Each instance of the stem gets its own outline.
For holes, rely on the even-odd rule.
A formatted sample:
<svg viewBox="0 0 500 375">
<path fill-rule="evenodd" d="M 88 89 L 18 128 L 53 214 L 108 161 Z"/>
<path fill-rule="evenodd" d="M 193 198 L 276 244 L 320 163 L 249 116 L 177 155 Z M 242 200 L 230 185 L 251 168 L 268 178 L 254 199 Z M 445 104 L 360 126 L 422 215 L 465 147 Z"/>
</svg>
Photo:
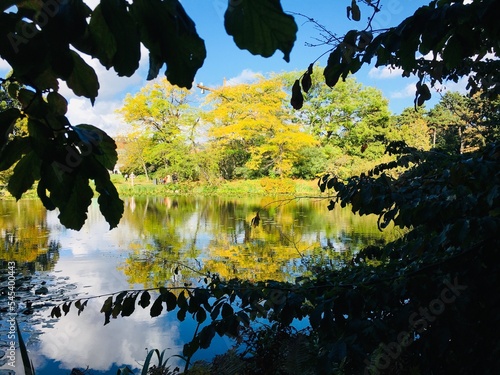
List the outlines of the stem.
<svg viewBox="0 0 500 375">
<path fill-rule="evenodd" d="M 194 353 L 187 357 L 185 366 L 184 370 L 184 374 L 187 374 L 188 372 L 188 368 L 190 364 L 191 359 L 194 354 Z M 198 323 L 193 336 L 192 342 L 194 341 L 197 335 L 197 333 L 201 324 L 202 323 Z"/>
</svg>

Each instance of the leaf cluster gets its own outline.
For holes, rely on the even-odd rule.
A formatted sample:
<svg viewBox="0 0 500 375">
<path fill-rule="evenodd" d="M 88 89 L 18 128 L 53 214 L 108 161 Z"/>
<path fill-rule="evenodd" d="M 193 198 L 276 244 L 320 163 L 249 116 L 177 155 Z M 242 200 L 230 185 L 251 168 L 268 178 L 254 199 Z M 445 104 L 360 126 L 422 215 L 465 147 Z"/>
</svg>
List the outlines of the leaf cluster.
<svg viewBox="0 0 500 375">
<path fill-rule="evenodd" d="M 15 165 L 8 190 L 18 199 L 38 180 L 37 192 L 47 209 L 59 208 L 61 224 L 73 229 L 80 229 L 85 221 L 87 209 L 93 194 L 88 180 L 94 180 L 101 210 L 111 227 L 115 227 L 123 214 L 123 204 L 109 179 L 108 170 L 113 170 L 116 159 L 115 142 L 102 131 L 90 125 L 72 126 L 66 117 L 67 102 L 59 93 L 59 81 L 64 81 L 75 95 L 87 98 L 94 104 L 100 87 L 96 73 L 83 56 L 96 59 L 107 69 L 113 68 L 118 75 L 130 77 L 139 67 L 141 43 L 149 52 L 148 80 L 155 79 L 166 64 L 165 76 L 171 84 L 191 89 L 196 72 L 203 64 L 206 54 L 205 43 L 198 34 L 194 23 L 178 0 L 136 0 L 132 2 L 121 0 L 101 0 L 93 10 L 81 0 L 66 1 L 16 2 L 2 2 L 0 17 L 0 56 L 13 68 L 4 82 L 10 83 L 8 93 L 11 99 L 21 103 L 21 108 L 2 108 L 0 115 L 0 157 L 1 171 Z M 293 17 L 284 14 L 279 1 L 263 1 L 229 3 L 225 16 L 225 27 L 238 46 L 266 57 L 271 55 L 278 49 L 283 52 L 287 61 L 295 40 L 297 28 Z M 11 137 L 16 122 L 22 118 L 28 119 L 29 137 Z"/>
</svg>

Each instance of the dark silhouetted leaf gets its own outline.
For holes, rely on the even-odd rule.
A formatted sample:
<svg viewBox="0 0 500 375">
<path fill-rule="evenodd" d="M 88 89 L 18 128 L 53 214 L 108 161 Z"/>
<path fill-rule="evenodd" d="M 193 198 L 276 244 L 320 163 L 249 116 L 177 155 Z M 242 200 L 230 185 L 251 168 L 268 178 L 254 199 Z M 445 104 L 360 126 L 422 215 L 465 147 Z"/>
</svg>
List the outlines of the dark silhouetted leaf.
<svg viewBox="0 0 500 375">
<path fill-rule="evenodd" d="M 221 314 L 222 318 L 227 318 L 233 315 L 234 313 L 234 311 L 230 304 L 226 303 L 224 303 L 222 307 L 222 311 Z"/>
<path fill-rule="evenodd" d="M 141 297 L 139 301 L 139 305 L 143 308 L 147 308 L 145 307 L 149 306 L 151 297 L 149 292 L 148 291 L 144 291 L 143 293 L 142 291 Z"/>
<path fill-rule="evenodd" d="M 60 213 L 58 217 L 61 223 L 68 228 L 77 230 L 81 229 L 87 218 L 87 211 L 93 196 L 93 191 L 89 184 L 89 180 L 78 174 L 75 178 L 75 182 L 73 186 L 69 186 L 66 188 L 71 190 L 71 191 L 66 202 L 63 206 L 59 206 Z"/>
<path fill-rule="evenodd" d="M 341 63 L 342 52 L 341 48 L 337 47 L 329 56 L 327 63 L 327 65 L 324 70 L 325 83 L 330 87 L 332 87 L 336 85 L 341 76 L 346 70 L 348 66 L 344 63 Z"/>
<path fill-rule="evenodd" d="M 91 152 L 93 153 L 96 160 L 109 170 L 113 170 L 118 158 L 115 141 L 104 131 L 92 125 L 84 124 L 83 124 L 72 127 L 77 132 L 78 136 L 88 149 L 84 151 L 87 154 Z"/>
<path fill-rule="evenodd" d="M 182 322 L 183 321 L 185 320 L 187 309 L 179 309 L 178 313 L 177 314 L 177 319 Z"/>
<path fill-rule="evenodd" d="M 169 291 L 169 292 L 164 295 L 163 294 L 163 299 L 166 303 L 167 307 L 167 311 L 171 311 L 175 309 L 176 307 L 177 299 L 174 293 L 173 293 Z"/>
<path fill-rule="evenodd" d="M 272 56 L 277 49 L 281 50 L 284 54 L 284 60 L 288 62 L 290 58 L 290 53 L 296 40 L 297 26 L 293 17 L 284 13 L 279 0 L 242 0 L 235 2 L 229 2 L 224 18 L 224 23 L 226 30 L 229 35 L 233 36 L 235 44 L 241 49 L 245 49 L 255 55 L 260 55 L 266 57 Z"/>
<path fill-rule="evenodd" d="M 177 305 L 178 305 L 180 309 L 187 309 L 188 307 L 188 305 L 187 300 L 183 289 L 179 295 L 177 299 Z"/>
<path fill-rule="evenodd" d="M 151 317 L 155 317 L 160 315 L 163 309 L 162 303 L 163 301 L 161 294 L 154 302 L 152 306 L 150 311 L 150 315 Z"/>
<path fill-rule="evenodd" d="M 19 162 L 16 165 L 14 169 L 13 174 L 9 180 L 8 185 L 8 191 L 18 200 L 20 199 L 24 192 L 31 188 L 36 179 L 40 179 L 40 173 L 41 161 L 38 155 L 33 151 L 31 151 L 23 156 Z"/>
<path fill-rule="evenodd" d="M 206 326 L 205 326 L 200 332 L 198 336 L 199 343 L 199 347 L 203 349 L 208 349 L 214 337 L 216 332 L 215 327 L 211 324 Z"/>
<path fill-rule="evenodd" d="M 3 148 L 6 143 L 7 143 L 9 134 L 12 132 L 15 122 L 20 118 L 21 114 L 19 110 L 14 108 L 10 108 L 0 112 L 0 152 Z"/>
<path fill-rule="evenodd" d="M 196 320 L 198 323 L 202 323 L 206 320 L 207 316 L 206 312 L 201 306 L 196 313 Z"/>
<path fill-rule="evenodd" d="M 61 308 L 58 306 L 57 306 L 53 308 L 51 312 L 51 318 L 55 318 L 54 317 L 58 318 L 62 316 L 61 312 Z"/>
<path fill-rule="evenodd" d="M 311 74 L 307 72 L 308 73 L 305 73 L 301 80 L 302 88 L 305 93 L 308 93 L 312 85 Z"/>
<path fill-rule="evenodd" d="M 112 308 L 113 301 L 113 297 L 111 296 L 109 296 L 105 301 L 100 311 L 101 313 L 106 312 L 110 312 Z"/>
<path fill-rule="evenodd" d="M 122 310 L 123 307 L 121 302 L 115 302 L 115 303 L 111 312 L 113 319 L 116 319 L 118 315 L 119 315 Z"/>
<path fill-rule="evenodd" d="M 121 316 L 129 316 L 134 312 L 135 308 L 135 303 L 138 295 L 137 293 L 134 295 L 128 296 L 123 302 Z"/>
<path fill-rule="evenodd" d="M 73 70 L 67 80 L 68 87 L 73 90 L 74 94 L 78 96 L 83 96 L 89 98 L 93 104 L 98 94 L 99 84 L 97 76 L 94 70 L 75 52 L 71 50 L 71 54 L 74 64 Z"/>
<path fill-rule="evenodd" d="M 150 80 L 156 77 L 163 63 L 167 64 L 166 76 L 170 83 L 183 87 L 191 88 L 196 73 L 203 64 L 206 57 L 206 51 L 204 41 L 198 36 L 195 25 L 178 0 L 135 0 L 130 8 L 130 13 L 139 26 L 140 36 L 141 41 L 150 52 L 150 68 L 147 79 Z"/>
<path fill-rule="evenodd" d="M 298 110 L 302 108 L 304 100 L 301 89 L 300 85 L 299 80 L 296 80 L 293 85 L 292 90 L 291 104 L 294 109 Z"/>
<path fill-rule="evenodd" d="M 47 95 L 47 99 L 48 105 L 51 111 L 52 112 L 57 115 L 63 116 L 66 114 L 67 110 L 67 106 L 68 104 L 65 98 L 60 94 L 56 92 L 51 92 Z"/>
<path fill-rule="evenodd" d="M 62 307 L 62 309 L 64 313 L 65 317 L 67 315 L 70 310 L 71 302 L 67 303 L 64 303 Z"/>
<path fill-rule="evenodd" d="M 352 20 L 357 21 L 359 21 L 361 18 L 361 14 L 360 9 L 356 2 L 356 0 L 352 0 L 350 8 L 350 12 L 351 14 Z M 349 11 L 348 12 L 349 14 Z"/>
<path fill-rule="evenodd" d="M 183 347 L 183 356 L 190 358 L 199 348 L 199 342 L 196 340 L 191 341 L 193 342 L 186 343 Z"/>
<path fill-rule="evenodd" d="M 134 20 L 128 12 L 128 3 L 124 0 L 101 0 L 100 4 L 103 18 L 96 20 L 96 27 L 90 29 L 95 31 L 93 34 L 94 38 L 98 45 L 101 56 L 106 63 L 110 52 L 105 51 L 106 47 L 111 47 L 115 52 L 112 58 L 112 63 L 119 76 L 130 76 L 136 71 L 139 66 L 140 54 L 140 40 L 138 31 Z M 112 40 L 110 34 L 113 38 Z"/>
<path fill-rule="evenodd" d="M 13 140 L 9 141 L 0 153 L 0 171 L 7 170 L 15 163 L 25 154 L 27 154 L 31 149 L 31 145 L 28 137 L 19 138 L 21 137 L 15 137 Z"/>
</svg>

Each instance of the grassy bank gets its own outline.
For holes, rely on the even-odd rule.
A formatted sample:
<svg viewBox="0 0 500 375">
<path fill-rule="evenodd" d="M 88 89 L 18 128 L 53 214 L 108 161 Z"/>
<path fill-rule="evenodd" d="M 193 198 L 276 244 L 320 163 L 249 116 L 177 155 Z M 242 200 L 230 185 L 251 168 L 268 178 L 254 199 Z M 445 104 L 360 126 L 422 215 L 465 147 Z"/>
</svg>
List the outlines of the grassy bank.
<svg viewBox="0 0 500 375">
<path fill-rule="evenodd" d="M 121 196 L 157 196 L 177 194 L 241 196 L 248 195 L 299 195 L 316 194 L 319 192 L 316 181 L 297 180 L 287 179 L 276 179 L 266 178 L 255 180 L 219 181 L 214 183 L 202 182 L 190 182 L 159 184 L 154 184 L 153 181 L 147 181 L 143 176 L 135 178 L 133 185 L 130 180 L 126 181 L 122 176 L 114 175 L 112 179 Z"/>
<path fill-rule="evenodd" d="M 155 184 L 152 180 L 148 180 L 143 176 L 136 177 L 133 182 L 130 179 L 126 180 L 122 175 L 112 175 L 111 178 L 121 197 L 134 196 L 154 196 L 179 195 L 212 195 L 235 196 L 260 195 L 264 196 L 281 195 L 315 195 L 320 192 L 317 186 L 317 181 L 266 178 L 255 180 L 219 181 L 210 183 L 206 182 L 187 182 L 163 184 Z M 36 189 L 30 189 L 22 196 L 26 198 L 37 198 Z M 0 199 L 14 199 L 3 187 L 0 191 Z"/>
</svg>

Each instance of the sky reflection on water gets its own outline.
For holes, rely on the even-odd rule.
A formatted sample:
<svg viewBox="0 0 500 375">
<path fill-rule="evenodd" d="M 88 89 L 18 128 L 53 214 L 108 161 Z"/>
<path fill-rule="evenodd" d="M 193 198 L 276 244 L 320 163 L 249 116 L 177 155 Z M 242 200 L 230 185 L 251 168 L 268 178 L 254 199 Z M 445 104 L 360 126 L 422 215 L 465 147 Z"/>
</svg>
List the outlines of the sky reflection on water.
<svg viewBox="0 0 500 375">
<path fill-rule="evenodd" d="M 271 207 L 261 212 L 262 222 L 258 229 L 249 226 L 250 219 L 263 204 L 259 199 L 249 200 L 200 199 L 184 198 L 161 198 L 135 199 L 131 198 L 126 201 L 126 211 L 118 227 L 110 231 L 95 202 L 91 206 L 88 219 L 81 231 L 69 230 L 60 225 L 55 212 L 37 214 L 31 223 L 29 218 L 34 210 L 44 210 L 39 205 L 24 201 L 16 203 L 2 203 L 4 226 L 2 237 L 15 230 L 22 238 L 23 228 L 35 225 L 48 232 L 46 243 L 57 244 L 54 264 L 47 266 L 51 271 L 36 273 L 35 282 L 54 280 L 46 284 L 50 294 L 60 296 L 61 291 L 84 298 L 130 289 L 141 289 L 152 284 L 172 285 L 197 276 L 196 269 L 203 273 L 206 267 L 226 277 L 250 275 L 255 278 L 283 277 L 302 272 L 306 264 L 297 254 L 323 248 L 314 255 L 324 259 L 329 250 L 334 253 L 379 240 L 383 237 L 376 229 L 375 218 L 353 218 L 349 212 L 329 213 L 323 203 L 306 202 L 280 207 Z M 84 311 L 79 317 L 75 308 L 70 309 L 69 315 L 58 319 L 50 319 L 50 309 L 38 309 L 23 325 L 31 356 L 38 375 L 50 375 L 68 374 L 74 366 L 84 370 L 88 366 L 96 374 L 116 374 L 116 368 L 124 365 L 139 368 L 147 353 L 146 349 L 167 349 L 167 357 L 182 353 L 182 347 L 193 335 L 195 324 L 189 317 L 180 324 L 174 311 L 153 319 L 149 315 L 149 309 L 137 308 L 131 317 L 113 319 L 104 327 L 104 316 L 99 311 L 105 298 L 91 299 Z M 201 350 L 195 358 L 208 359 L 229 349 L 232 344 L 231 340 L 216 338 L 209 350 Z M 183 279 L 175 281 L 172 270 L 174 264 L 181 264 L 180 271 Z M 169 364 L 183 366 L 182 360 L 173 357 Z M 2 324 L 2 341 L 5 332 Z M 13 250 L 7 246 L 5 252 Z"/>
</svg>

